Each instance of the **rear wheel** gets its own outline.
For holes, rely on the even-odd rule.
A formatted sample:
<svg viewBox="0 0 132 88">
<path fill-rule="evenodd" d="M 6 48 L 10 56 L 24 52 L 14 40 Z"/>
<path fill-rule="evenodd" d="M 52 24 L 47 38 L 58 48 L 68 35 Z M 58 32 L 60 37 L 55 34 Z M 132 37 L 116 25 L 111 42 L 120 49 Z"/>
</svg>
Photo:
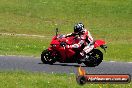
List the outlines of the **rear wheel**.
<svg viewBox="0 0 132 88">
<path fill-rule="evenodd" d="M 52 52 L 47 49 L 43 51 L 41 55 L 41 61 L 45 64 L 52 64 L 56 62 L 54 59 L 54 57 L 52 57 Z"/>
<path fill-rule="evenodd" d="M 85 61 L 84 64 L 89 67 L 93 67 L 97 66 L 102 62 L 103 58 L 103 54 L 100 50 L 96 49 L 94 49 L 88 54 L 90 54 L 88 60 Z"/>
</svg>

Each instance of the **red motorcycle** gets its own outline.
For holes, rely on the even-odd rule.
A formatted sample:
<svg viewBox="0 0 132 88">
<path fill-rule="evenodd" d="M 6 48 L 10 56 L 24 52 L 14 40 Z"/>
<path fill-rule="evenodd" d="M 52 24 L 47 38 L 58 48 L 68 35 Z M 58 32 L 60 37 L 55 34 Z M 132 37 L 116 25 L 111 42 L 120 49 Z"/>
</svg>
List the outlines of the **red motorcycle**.
<svg viewBox="0 0 132 88">
<path fill-rule="evenodd" d="M 82 45 L 83 46 L 77 49 L 66 48 L 65 46 L 67 45 L 71 45 L 76 43 L 77 41 L 78 43 L 77 36 L 76 38 L 77 34 L 73 35 L 74 36 L 65 37 L 62 35 L 58 34 L 58 29 L 56 29 L 56 36 L 53 37 L 51 43 L 50 42 L 50 47 L 42 52 L 41 57 L 41 61 L 45 64 L 52 64 L 56 62 L 65 63 L 76 63 L 80 64 L 83 63 L 87 66 L 89 67 L 93 67 L 97 66 L 102 62 L 103 58 L 103 53 L 98 49 L 96 48 L 100 47 L 106 51 L 107 46 L 105 45 L 105 41 L 101 40 L 95 40 L 94 45 L 94 49 L 87 54 L 84 58 L 83 61 L 80 57 L 80 53 L 83 49 L 86 46 Z"/>
</svg>

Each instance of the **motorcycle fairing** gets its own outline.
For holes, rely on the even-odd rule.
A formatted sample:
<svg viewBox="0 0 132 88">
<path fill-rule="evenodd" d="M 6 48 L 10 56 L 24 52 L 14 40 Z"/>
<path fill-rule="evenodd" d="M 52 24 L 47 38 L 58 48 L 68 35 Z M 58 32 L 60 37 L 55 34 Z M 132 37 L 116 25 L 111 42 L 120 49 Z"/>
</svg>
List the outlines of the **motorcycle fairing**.
<svg viewBox="0 0 132 88">
<path fill-rule="evenodd" d="M 94 44 L 94 48 L 100 47 L 100 46 L 105 44 L 105 41 L 101 40 L 95 40 Z"/>
</svg>

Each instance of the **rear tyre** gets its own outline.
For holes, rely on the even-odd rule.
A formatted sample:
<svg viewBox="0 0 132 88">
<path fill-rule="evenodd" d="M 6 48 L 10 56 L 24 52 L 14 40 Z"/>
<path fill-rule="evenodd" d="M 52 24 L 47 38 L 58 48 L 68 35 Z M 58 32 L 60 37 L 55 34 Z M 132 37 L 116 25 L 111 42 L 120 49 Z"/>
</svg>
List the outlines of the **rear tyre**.
<svg viewBox="0 0 132 88">
<path fill-rule="evenodd" d="M 88 60 L 84 61 L 86 62 L 82 62 L 87 66 L 89 67 L 93 67 L 97 66 L 102 62 L 103 58 L 103 54 L 100 50 L 96 49 L 94 49 L 88 54 L 90 54 L 89 58 L 88 59 Z"/>
<path fill-rule="evenodd" d="M 45 64 L 51 64 L 51 65 L 57 61 L 53 60 L 53 57 L 51 56 L 52 52 L 47 49 L 43 51 L 41 55 L 41 61 Z"/>
</svg>

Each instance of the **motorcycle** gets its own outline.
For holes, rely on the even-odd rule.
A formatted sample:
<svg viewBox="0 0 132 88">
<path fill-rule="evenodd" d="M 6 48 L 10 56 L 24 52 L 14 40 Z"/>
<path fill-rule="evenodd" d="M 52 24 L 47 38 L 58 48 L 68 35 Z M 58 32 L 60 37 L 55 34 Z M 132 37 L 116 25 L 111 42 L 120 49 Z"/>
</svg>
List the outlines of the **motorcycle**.
<svg viewBox="0 0 132 88">
<path fill-rule="evenodd" d="M 41 55 L 41 61 L 45 64 L 51 64 L 51 65 L 55 63 L 55 62 L 66 63 L 76 63 L 80 64 L 83 63 L 87 66 L 89 67 L 93 67 L 97 66 L 102 62 L 103 58 L 103 53 L 98 49 L 96 48 L 101 47 L 105 52 L 107 47 L 105 41 L 101 40 L 95 40 L 94 43 L 94 49 L 92 50 L 87 54 L 85 56 L 82 61 L 80 56 L 80 52 L 82 51 L 85 46 L 83 45 L 81 45 L 83 46 L 77 49 L 66 48 L 66 45 L 71 45 L 78 42 L 77 37 L 75 37 L 79 34 L 76 34 L 73 36 L 64 37 L 64 35 L 58 34 L 58 29 L 56 29 L 56 34 L 52 39 L 51 44 L 50 42 L 50 47 L 47 48 L 49 49 L 44 50 Z"/>
</svg>

